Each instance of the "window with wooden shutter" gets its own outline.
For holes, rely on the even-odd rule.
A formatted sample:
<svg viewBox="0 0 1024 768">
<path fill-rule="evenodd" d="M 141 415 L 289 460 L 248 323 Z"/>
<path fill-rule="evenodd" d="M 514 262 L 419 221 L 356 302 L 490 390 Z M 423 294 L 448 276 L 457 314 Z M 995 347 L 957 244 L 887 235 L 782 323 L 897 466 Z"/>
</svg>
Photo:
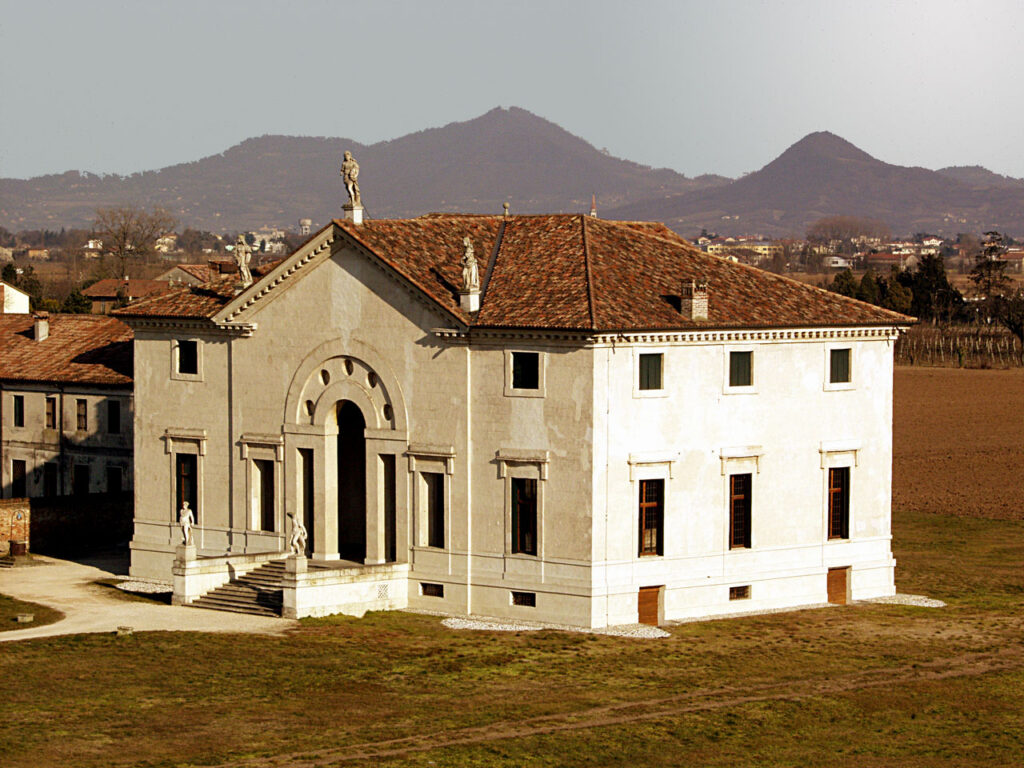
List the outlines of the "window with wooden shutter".
<svg viewBox="0 0 1024 768">
<path fill-rule="evenodd" d="M 729 539 L 731 548 L 751 548 L 751 474 L 730 474 L 730 526 Z"/>
<path fill-rule="evenodd" d="M 664 479 L 659 479 L 640 480 L 639 497 L 639 556 L 663 555 L 664 492 Z"/>
<path fill-rule="evenodd" d="M 537 555 L 537 479 L 516 477 L 511 479 L 512 499 L 511 519 L 512 525 L 512 553 L 532 555 Z"/>
<path fill-rule="evenodd" d="M 828 511 L 828 539 L 849 539 L 849 495 L 850 473 L 849 467 L 829 468 Z"/>
</svg>

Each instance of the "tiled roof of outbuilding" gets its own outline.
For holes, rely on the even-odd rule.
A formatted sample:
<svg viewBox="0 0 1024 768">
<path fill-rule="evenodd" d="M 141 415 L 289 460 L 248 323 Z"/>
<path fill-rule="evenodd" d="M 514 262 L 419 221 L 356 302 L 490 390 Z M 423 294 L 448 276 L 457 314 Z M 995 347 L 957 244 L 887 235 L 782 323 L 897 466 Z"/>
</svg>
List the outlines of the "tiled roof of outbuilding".
<svg viewBox="0 0 1024 768">
<path fill-rule="evenodd" d="M 0 315 L 0 380 L 63 383 L 99 384 L 117 386 L 131 386 L 133 373 L 132 330 L 111 316 L 79 314 L 54 314 L 49 316 L 49 337 L 39 342 L 34 339 L 34 318 L 31 314 Z"/>
<path fill-rule="evenodd" d="M 474 327 L 607 331 L 877 325 L 906 325 L 912 318 L 764 271 L 704 253 L 660 223 L 616 222 L 579 215 L 490 216 L 486 215 L 432 214 L 411 220 L 369 220 L 358 226 L 348 221 L 334 221 L 335 228 L 407 280 L 447 312 Z M 212 317 L 233 298 L 234 279 L 222 279 L 138 302 L 116 313 L 123 316 L 176 317 Z M 481 310 L 472 317 L 460 309 L 458 293 L 462 272 L 463 237 L 470 236 L 480 268 L 483 291 Z M 690 279 L 708 281 L 709 319 L 695 322 L 678 312 L 681 286 Z M 259 270 L 265 275 L 273 264 Z M 248 290 L 258 292 L 261 282 Z"/>
<path fill-rule="evenodd" d="M 239 277 L 237 273 L 215 274 L 206 282 L 197 286 L 177 285 L 166 293 L 141 299 L 113 312 L 113 315 L 125 317 L 183 318 L 209 318 L 216 314 L 222 307 L 236 295 L 236 288 L 239 283 Z M 255 281 L 273 269 L 280 260 L 260 266 L 252 270 Z"/>
<path fill-rule="evenodd" d="M 93 299 L 108 298 L 112 299 L 117 297 L 119 291 L 123 293 L 126 297 L 133 298 L 145 297 L 157 293 L 166 292 L 169 288 L 169 283 L 165 281 L 144 279 L 132 279 L 126 280 L 115 278 L 108 278 L 98 281 L 82 291 L 82 295 Z"/>
</svg>

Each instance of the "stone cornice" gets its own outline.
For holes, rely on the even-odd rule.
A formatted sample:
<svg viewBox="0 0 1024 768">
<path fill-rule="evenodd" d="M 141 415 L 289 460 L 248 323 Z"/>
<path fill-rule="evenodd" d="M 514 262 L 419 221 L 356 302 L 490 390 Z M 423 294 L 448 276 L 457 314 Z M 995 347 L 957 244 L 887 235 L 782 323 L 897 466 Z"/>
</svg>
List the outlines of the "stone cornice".
<svg viewBox="0 0 1024 768">
<path fill-rule="evenodd" d="M 677 344 L 682 345 L 763 342 L 793 342 L 839 340 L 894 340 L 905 330 L 904 326 L 881 326 L 741 329 L 617 332 L 598 333 L 523 329 L 476 329 L 432 328 L 433 337 L 457 344 L 497 344 L 522 341 L 559 343 L 569 342 L 582 346 L 613 346 L 625 344 Z"/>
</svg>

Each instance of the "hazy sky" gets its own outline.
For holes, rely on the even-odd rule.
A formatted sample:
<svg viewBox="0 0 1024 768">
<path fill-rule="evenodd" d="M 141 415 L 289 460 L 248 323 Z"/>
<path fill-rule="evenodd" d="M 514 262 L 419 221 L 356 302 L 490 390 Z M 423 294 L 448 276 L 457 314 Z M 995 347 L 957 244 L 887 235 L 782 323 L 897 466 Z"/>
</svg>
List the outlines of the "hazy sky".
<svg viewBox="0 0 1024 768">
<path fill-rule="evenodd" d="M 1000 173 L 1024 177 L 1023 3 L 1018 0 L 700 2 L 631 0 L 452 2 L 165 0 L 0 0 L 0 176 L 25 177 L 74 169 L 105 173 L 153 169 L 217 153 L 244 139 L 265 134 L 344 136 L 366 144 L 478 116 L 496 106 L 519 106 L 537 114 L 617 156 L 693 175 L 712 171 L 732 176 L 757 169 L 812 130 L 831 130 L 888 163 L 929 167 L 980 164 Z"/>
</svg>

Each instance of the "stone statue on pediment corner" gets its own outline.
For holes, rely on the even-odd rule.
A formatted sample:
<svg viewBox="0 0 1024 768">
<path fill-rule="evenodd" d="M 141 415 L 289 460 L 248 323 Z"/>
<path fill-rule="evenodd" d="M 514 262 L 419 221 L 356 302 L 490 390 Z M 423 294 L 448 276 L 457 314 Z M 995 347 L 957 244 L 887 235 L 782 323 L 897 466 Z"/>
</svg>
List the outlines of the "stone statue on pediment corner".
<svg viewBox="0 0 1024 768">
<path fill-rule="evenodd" d="M 464 252 L 462 259 L 463 273 L 462 271 L 463 283 L 462 289 L 466 292 L 480 291 L 479 266 L 474 254 L 474 249 L 470 239 L 467 235 L 463 240 Z"/>
</svg>

